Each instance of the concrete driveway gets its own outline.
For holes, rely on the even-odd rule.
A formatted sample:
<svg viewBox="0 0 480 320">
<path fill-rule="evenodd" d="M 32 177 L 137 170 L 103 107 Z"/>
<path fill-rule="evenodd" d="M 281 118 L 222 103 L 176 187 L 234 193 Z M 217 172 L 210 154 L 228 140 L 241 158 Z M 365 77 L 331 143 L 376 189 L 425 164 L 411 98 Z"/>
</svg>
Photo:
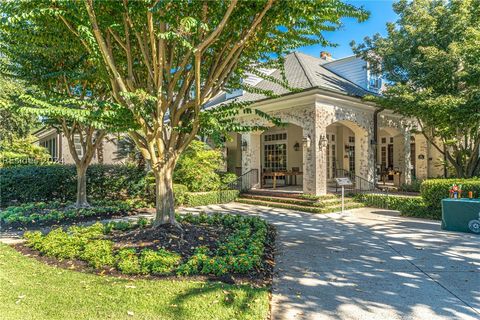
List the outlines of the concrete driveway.
<svg viewBox="0 0 480 320">
<path fill-rule="evenodd" d="M 366 208 L 353 210 L 343 215 L 339 214 L 315 215 L 279 209 L 233 203 L 229 204 L 205 207 L 199 210 L 210 211 L 225 211 L 260 215 L 276 225 L 278 230 L 277 246 L 278 250 L 272 300 L 272 319 L 444 319 L 480 319 L 480 236 L 441 231 L 438 222 L 400 217 L 395 212 Z M 197 211 L 200 209 L 185 209 L 185 211 Z"/>
</svg>

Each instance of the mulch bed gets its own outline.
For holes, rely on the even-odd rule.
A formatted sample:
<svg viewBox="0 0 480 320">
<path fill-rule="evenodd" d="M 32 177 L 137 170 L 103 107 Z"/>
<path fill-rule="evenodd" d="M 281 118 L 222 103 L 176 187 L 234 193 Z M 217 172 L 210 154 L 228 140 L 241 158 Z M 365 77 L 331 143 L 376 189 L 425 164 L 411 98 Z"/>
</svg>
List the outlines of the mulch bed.
<svg viewBox="0 0 480 320">
<path fill-rule="evenodd" d="M 129 231 L 115 231 L 106 238 L 115 241 L 115 248 L 131 248 L 142 249 L 146 248 L 157 249 L 163 248 L 180 254 L 183 261 L 187 260 L 198 246 L 206 246 L 213 250 L 217 248 L 217 241 L 225 238 L 230 233 L 227 229 L 220 227 L 213 227 L 206 225 L 195 225 L 183 223 L 183 238 L 180 231 L 173 227 L 163 227 L 140 229 L 136 229 Z M 84 261 L 76 260 L 60 260 L 42 255 L 38 252 L 22 244 L 12 245 L 15 249 L 23 254 L 34 258 L 46 264 L 66 269 L 103 275 L 108 275 L 131 279 L 141 278 L 146 279 L 163 279 L 180 280 L 185 279 L 205 281 L 219 281 L 231 284 L 237 284 L 248 283 L 257 286 L 271 286 L 273 276 L 276 229 L 269 224 L 262 267 L 247 274 L 229 274 L 221 276 L 200 275 L 196 276 L 178 276 L 172 275 L 168 276 L 152 275 L 125 275 L 113 268 L 99 270 L 90 268 Z"/>
</svg>

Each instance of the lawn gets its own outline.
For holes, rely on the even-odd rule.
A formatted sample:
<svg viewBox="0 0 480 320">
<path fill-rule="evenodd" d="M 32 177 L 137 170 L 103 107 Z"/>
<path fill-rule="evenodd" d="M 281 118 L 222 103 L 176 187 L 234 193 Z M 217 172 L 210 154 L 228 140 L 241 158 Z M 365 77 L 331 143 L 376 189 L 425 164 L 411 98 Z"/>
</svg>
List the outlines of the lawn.
<svg viewBox="0 0 480 320">
<path fill-rule="evenodd" d="M 131 280 L 83 273 L 52 267 L 22 255 L 8 246 L 0 244 L 0 302 L 1 318 L 6 320 L 15 319 L 185 319 L 267 319 L 269 305 L 267 288 L 253 288 L 249 286 L 234 286 L 216 282 L 212 283 L 195 281 L 149 280 Z"/>
</svg>

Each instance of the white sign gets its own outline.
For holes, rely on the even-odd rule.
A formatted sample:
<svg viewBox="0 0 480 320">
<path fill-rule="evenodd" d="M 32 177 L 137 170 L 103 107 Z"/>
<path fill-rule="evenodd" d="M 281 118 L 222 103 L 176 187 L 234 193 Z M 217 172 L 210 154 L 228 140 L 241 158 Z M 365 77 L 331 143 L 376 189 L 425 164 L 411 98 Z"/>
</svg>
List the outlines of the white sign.
<svg viewBox="0 0 480 320">
<path fill-rule="evenodd" d="M 353 184 L 350 179 L 351 178 L 345 177 L 343 178 L 335 178 L 336 182 L 339 186 L 349 186 Z"/>
</svg>

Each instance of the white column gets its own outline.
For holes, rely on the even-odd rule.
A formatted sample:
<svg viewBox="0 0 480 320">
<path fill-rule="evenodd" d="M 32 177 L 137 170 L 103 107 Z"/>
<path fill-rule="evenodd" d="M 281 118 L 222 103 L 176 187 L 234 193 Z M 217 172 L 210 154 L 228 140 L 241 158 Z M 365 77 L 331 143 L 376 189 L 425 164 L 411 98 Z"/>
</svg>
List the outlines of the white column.
<svg viewBox="0 0 480 320">
<path fill-rule="evenodd" d="M 258 182 L 252 187 L 260 187 L 261 171 L 261 132 L 249 132 L 241 135 L 241 139 L 242 139 L 240 143 L 242 151 L 242 175 L 253 169 L 258 169 Z"/>
</svg>

